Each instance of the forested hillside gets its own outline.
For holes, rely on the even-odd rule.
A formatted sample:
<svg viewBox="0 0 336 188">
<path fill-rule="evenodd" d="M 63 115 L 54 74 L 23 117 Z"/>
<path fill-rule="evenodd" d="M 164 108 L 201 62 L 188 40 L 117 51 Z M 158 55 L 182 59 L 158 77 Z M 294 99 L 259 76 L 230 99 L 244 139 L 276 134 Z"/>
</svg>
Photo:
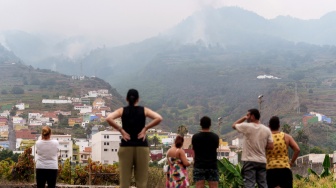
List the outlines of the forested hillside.
<svg viewBox="0 0 336 188">
<path fill-rule="evenodd" d="M 68 105 L 54 105 L 42 104 L 42 99 L 57 99 L 61 96 L 72 97 L 81 97 L 89 91 L 101 89 L 108 89 L 113 97 L 113 101 L 106 101 L 109 106 L 114 109 L 123 105 L 124 100 L 116 90 L 109 84 L 100 78 L 94 77 L 87 77 L 83 80 L 74 79 L 70 76 L 62 74 L 46 69 L 36 69 L 31 66 L 27 66 L 22 63 L 20 59 L 0 45 L 0 73 L 1 77 L 0 88 L 0 106 L 9 104 L 13 105 L 19 102 L 28 103 L 30 107 L 29 111 L 58 110 L 73 110 L 73 107 Z"/>
</svg>

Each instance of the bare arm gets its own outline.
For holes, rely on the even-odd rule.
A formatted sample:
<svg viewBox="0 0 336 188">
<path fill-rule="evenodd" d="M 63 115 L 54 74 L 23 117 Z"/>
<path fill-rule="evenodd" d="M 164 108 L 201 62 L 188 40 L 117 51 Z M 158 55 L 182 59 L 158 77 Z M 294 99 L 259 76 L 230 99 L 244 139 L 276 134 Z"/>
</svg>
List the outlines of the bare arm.
<svg viewBox="0 0 336 188">
<path fill-rule="evenodd" d="M 111 127 L 112 125 L 112 127 L 120 132 L 122 136 L 125 141 L 130 140 L 130 135 L 121 127 L 117 124 L 114 120 L 121 117 L 123 112 L 123 108 L 120 108 L 116 110 L 107 116 L 106 120 Z"/>
<path fill-rule="evenodd" d="M 275 147 L 274 146 L 273 142 L 268 142 L 266 146 L 266 149 L 271 150 Z"/>
<path fill-rule="evenodd" d="M 181 160 L 184 166 L 186 167 L 190 166 L 190 164 L 187 158 L 183 149 L 180 149 L 178 153 L 179 157 Z"/>
<path fill-rule="evenodd" d="M 242 117 L 235 122 L 233 123 L 232 128 L 235 129 L 236 129 L 236 124 L 239 124 L 244 122 L 247 118 L 248 117 L 244 116 Z"/>
<path fill-rule="evenodd" d="M 289 146 L 293 149 L 294 153 L 290 162 L 291 167 L 295 162 L 298 156 L 299 156 L 300 150 L 299 146 L 298 145 L 294 139 L 290 135 L 286 134 L 287 139 L 288 137 L 289 142 Z"/>
<path fill-rule="evenodd" d="M 145 116 L 150 118 L 153 120 L 151 121 L 146 125 L 145 126 L 142 130 L 138 135 L 138 139 L 143 138 L 144 141 L 146 137 L 146 131 L 151 128 L 159 124 L 162 120 L 162 116 L 156 112 L 154 112 L 154 111 L 150 109 L 145 107 Z"/>
</svg>

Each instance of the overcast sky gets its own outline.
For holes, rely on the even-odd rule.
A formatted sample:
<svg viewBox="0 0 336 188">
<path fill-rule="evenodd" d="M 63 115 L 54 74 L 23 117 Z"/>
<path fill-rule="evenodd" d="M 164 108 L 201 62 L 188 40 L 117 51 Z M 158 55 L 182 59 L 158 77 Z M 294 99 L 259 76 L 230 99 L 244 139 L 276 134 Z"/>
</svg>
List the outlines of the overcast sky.
<svg viewBox="0 0 336 188">
<path fill-rule="evenodd" d="M 336 10 L 336 0 L 0 0 L 0 30 L 7 30 L 11 29 L 42 33 L 46 32 L 60 34 L 69 36 L 80 35 L 95 37 L 105 40 L 107 42 L 114 42 L 118 44 L 122 44 L 139 41 L 149 37 L 158 35 L 161 32 L 173 27 L 181 21 L 189 16 L 194 12 L 208 6 L 216 8 L 227 6 L 237 6 L 254 12 L 266 18 L 270 19 L 280 15 L 288 15 L 302 19 L 317 19 L 329 12 Z"/>
</svg>

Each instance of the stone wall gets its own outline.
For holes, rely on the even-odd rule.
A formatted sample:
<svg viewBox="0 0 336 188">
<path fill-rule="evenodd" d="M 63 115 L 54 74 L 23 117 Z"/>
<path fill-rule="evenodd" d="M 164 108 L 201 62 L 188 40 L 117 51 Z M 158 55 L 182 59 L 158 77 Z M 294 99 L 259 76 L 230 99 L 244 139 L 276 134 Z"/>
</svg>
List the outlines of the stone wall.
<svg viewBox="0 0 336 188">
<path fill-rule="evenodd" d="M 317 174 L 321 174 L 321 173 L 323 169 L 322 163 L 319 163 L 315 164 L 301 164 L 300 166 L 296 166 L 291 168 L 293 173 L 293 175 L 298 174 L 305 177 L 308 175 L 308 168 L 310 168 L 316 172 Z"/>
</svg>

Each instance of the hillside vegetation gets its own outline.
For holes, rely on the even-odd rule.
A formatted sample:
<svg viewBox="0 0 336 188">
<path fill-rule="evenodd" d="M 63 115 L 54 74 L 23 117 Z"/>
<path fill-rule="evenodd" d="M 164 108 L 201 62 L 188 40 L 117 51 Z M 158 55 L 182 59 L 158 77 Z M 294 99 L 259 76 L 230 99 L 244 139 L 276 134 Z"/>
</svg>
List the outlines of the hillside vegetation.
<svg viewBox="0 0 336 188">
<path fill-rule="evenodd" d="M 0 88 L 0 106 L 9 105 L 14 105 L 20 102 L 30 105 L 28 111 L 32 112 L 37 111 L 66 110 L 73 110 L 73 105 L 59 105 L 42 104 L 42 99 L 57 99 L 61 96 L 78 98 L 85 95 L 90 91 L 101 89 L 108 89 L 111 94 L 112 92 L 113 100 L 111 101 L 106 101 L 107 105 L 114 109 L 123 105 L 124 101 L 120 94 L 106 82 L 101 79 L 94 77 L 87 77 L 83 80 L 74 79 L 70 76 L 65 75 L 45 69 L 36 69 L 31 66 L 27 66 L 21 63 L 19 59 L 14 56 L 9 56 L 9 52 L 4 49 L 0 52 L 0 57 L 5 57 L 0 62 L 0 73 L 1 77 Z"/>
<path fill-rule="evenodd" d="M 87 75 L 96 75 L 108 82 L 121 93 L 125 93 L 130 88 L 137 88 L 140 93 L 140 104 L 145 105 L 157 111 L 163 115 L 165 121 L 158 127 L 170 131 L 176 132 L 178 126 L 185 125 L 192 134 L 199 130 L 199 118 L 205 115 L 210 116 L 213 121 L 213 129 L 229 140 L 237 135 L 232 133 L 231 123 L 246 113 L 249 108 L 259 108 L 258 96 L 263 93 L 264 97 L 261 104 L 262 122 L 266 124 L 271 115 L 279 115 L 283 124 L 289 124 L 292 128 L 294 135 L 296 126 L 302 126 L 302 117 L 308 112 L 314 111 L 332 118 L 332 124 L 317 124 L 306 130 L 310 137 L 310 144 L 327 148 L 326 143 L 330 143 L 329 147 L 334 148 L 335 139 L 332 135 L 334 131 L 336 103 L 335 95 L 336 89 L 336 60 L 335 33 L 336 29 L 334 24 L 335 14 L 331 13 L 317 20 L 304 21 L 288 17 L 279 17 L 275 19 L 268 20 L 248 11 L 233 7 L 213 10 L 206 10 L 198 12 L 183 21 L 174 28 L 158 36 L 147 39 L 141 42 L 115 47 L 103 47 L 93 50 L 82 58 L 76 59 L 70 59 L 63 56 L 51 56 L 37 60 L 31 63 L 42 68 L 51 68 L 55 66 L 58 71 L 69 75 L 83 71 Z M 42 73 L 57 74 L 48 70 L 41 69 L 34 71 L 37 75 L 30 75 L 22 77 L 20 73 L 11 72 L 12 79 L 5 82 L 21 83 L 20 87 L 24 87 L 25 94 L 36 92 L 34 97 L 44 95 L 54 95 L 46 92 L 59 92 L 63 94 L 74 95 L 80 94 L 82 90 L 89 88 L 98 88 L 96 84 L 91 84 L 72 80 L 67 76 L 51 80 Z M 260 75 L 271 75 L 281 79 L 256 79 Z M 53 81 L 61 83 L 57 87 L 48 85 L 45 89 L 45 84 Z M 217 117 L 223 117 L 223 121 L 218 129 Z M 4 86 L 7 92 L 12 88 Z M 12 56 L 12 53 L 7 53 L 6 57 Z M 29 72 L 30 68 L 26 68 L 24 72 Z M 35 78 L 39 80 L 37 85 Z M 19 99 L 15 97 L 12 101 Z M 80 64 L 83 68 L 79 69 Z M 93 78 L 88 80 L 97 80 Z"/>
</svg>

